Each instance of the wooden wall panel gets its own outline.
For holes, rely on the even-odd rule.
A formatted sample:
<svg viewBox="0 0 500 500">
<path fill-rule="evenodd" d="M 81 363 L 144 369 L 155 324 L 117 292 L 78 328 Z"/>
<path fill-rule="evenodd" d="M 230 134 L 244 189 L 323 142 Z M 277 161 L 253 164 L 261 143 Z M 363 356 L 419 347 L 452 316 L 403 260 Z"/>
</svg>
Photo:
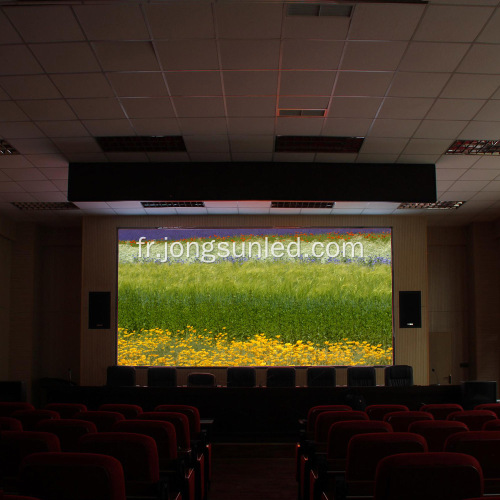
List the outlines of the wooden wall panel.
<svg viewBox="0 0 500 500">
<path fill-rule="evenodd" d="M 82 316 L 81 325 L 81 383 L 85 385 L 100 385 L 105 383 L 106 367 L 116 362 L 116 315 L 112 314 L 111 328 L 107 330 L 88 330 L 88 291 L 111 291 L 112 304 L 116 304 L 117 250 L 117 228 L 122 227 L 160 227 L 164 226 L 209 227 L 325 227 L 393 227 L 393 260 L 395 312 L 393 321 L 397 321 L 397 298 L 399 290 L 422 290 L 423 328 L 400 331 L 397 322 L 394 328 L 396 362 L 413 365 L 415 384 L 428 384 L 427 262 L 426 257 L 426 221 L 425 217 L 400 216 L 254 216 L 215 216 L 85 217 L 83 223 Z"/>
</svg>

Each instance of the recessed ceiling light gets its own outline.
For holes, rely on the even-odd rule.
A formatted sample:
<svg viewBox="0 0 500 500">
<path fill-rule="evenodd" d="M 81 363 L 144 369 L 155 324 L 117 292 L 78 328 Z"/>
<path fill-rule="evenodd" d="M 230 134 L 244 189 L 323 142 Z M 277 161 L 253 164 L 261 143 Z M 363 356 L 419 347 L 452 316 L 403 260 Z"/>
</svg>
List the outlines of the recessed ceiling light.
<svg viewBox="0 0 500 500">
<path fill-rule="evenodd" d="M 326 208 L 333 208 L 336 202 L 328 201 L 271 201 L 271 208 L 311 208 L 315 209 Z"/>
<path fill-rule="evenodd" d="M 459 208 L 466 202 L 462 201 L 439 201 L 432 203 L 402 203 L 396 208 L 401 209 L 416 209 L 439 210 L 454 210 Z"/>
<path fill-rule="evenodd" d="M 144 208 L 170 208 L 201 207 L 205 207 L 205 203 L 202 201 L 158 201 L 154 202 L 140 202 Z"/>
<path fill-rule="evenodd" d="M 0 140 L 0 156 L 3 155 L 19 155 L 20 153 L 12 146 L 6 141 L 4 140 Z"/>
<path fill-rule="evenodd" d="M 79 207 L 74 204 L 70 202 L 12 202 L 11 204 L 20 210 L 40 211 L 41 210 L 79 210 Z"/>
<path fill-rule="evenodd" d="M 457 155 L 461 154 L 470 155 L 500 155 L 500 141 L 488 140 L 457 140 L 449 147 L 445 154 L 450 155 Z"/>
</svg>

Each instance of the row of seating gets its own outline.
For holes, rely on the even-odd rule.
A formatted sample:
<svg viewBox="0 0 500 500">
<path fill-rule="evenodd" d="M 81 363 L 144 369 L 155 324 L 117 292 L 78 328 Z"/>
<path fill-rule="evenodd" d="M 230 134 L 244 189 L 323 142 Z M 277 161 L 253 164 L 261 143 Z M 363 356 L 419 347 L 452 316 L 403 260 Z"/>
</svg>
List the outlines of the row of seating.
<svg viewBox="0 0 500 500">
<path fill-rule="evenodd" d="M 0 474 L 3 486 L 14 492 L 21 491 L 28 492 L 25 488 L 24 465 L 28 455 L 38 452 L 49 453 L 46 458 L 62 452 L 64 456 L 75 455 L 74 461 L 78 464 L 80 453 L 102 453 L 116 458 L 123 469 L 127 497 L 140 492 L 164 500 L 176 499 L 179 493 L 186 500 L 205 500 L 211 473 L 211 447 L 206 434 L 201 428 L 201 420 L 197 408 L 185 405 L 160 405 L 152 412 L 144 412 L 138 405 L 122 404 L 102 405 L 99 411 L 87 411 L 85 405 L 69 403 L 48 404 L 44 409 L 36 410 L 28 403 L 0 403 Z M 68 466 L 63 459 L 59 466 Z M 46 492 L 40 497 L 51 497 Z M 46 467 L 43 462 L 36 466 Z"/>
<path fill-rule="evenodd" d="M 344 405 L 325 405 L 309 409 L 305 427 L 297 447 L 297 479 L 299 483 L 299 500 L 327 500 L 361 496 L 369 498 L 442 498 L 456 500 L 482 494 L 483 488 L 490 494 L 500 492 L 500 404 L 479 405 L 477 410 L 465 411 L 457 404 L 423 405 L 420 411 L 411 411 L 403 405 L 372 405 L 367 407 L 365 412 L 355 411 Z M 470 458 L 474 457 L 480 476 L 473 481 L 475 487 L 471 489 L 466 488 L 440 487 L 448 481 L 442 474 L 432 473 L 426 486 L 436 481 L 436 475 L 439 483 L 433 491 L 423 494 L 421 485 L 410 490 L 408 496 L 399 488 L 402 484 L 387 486 L 388 479 L 379 470 L 392 469 L 392 465 L 382 466 L 381 459 L 395 454 L 418 453 L 426 455 L 426 459 L 409 457 L 408 462 L 417 471 L 419 467 L 451 467 L 454 475 L 465 466 L 461 473 L 467 478 L 467 468 L 471 466 Z M 411 496 L 418 490 L 423 496 Z M 404 463 L 397 460 L 386 464 Z M 466 458 L 458 456 L 465 453 Z M 456 496 L 458 490 L 462 496 Z M 461 477 L 457 484 L 462 484 Z"/>
<path fill-rule="evenodd" d="M 307 387 L 335 387 L 337 382 L 336 371 L 335 367 L 316 366 L 307 368 Z M 266 373 L 266 387 L 296 387 L 296 369 L 292 367 L 268 367 Z M 177 369 L 173 367 L 150 367 L 147 371 L 147 382 L 149 387 L 177 387 Z M 386 386 L 413 386 L 413 371 L 411 366 L 405 365 L 396 365 L 384 367 L 384 378 Z M 136 386 L 136 371 L 134 367 L 122 366 L 110 366 L 107 370 L 107 385 L 111 387 Z M 256 369 L 252 367 L 228 367 L 227 372 L 227 387 L 256 387 Z M 376 371 L 374 367 L 347 367 L 347 386 L 351 387 L 376 386 Z M 216 378 L 212 373 L 195 372 L 188 375 L 187 386 L 210 387 L 216 386 Z"/>
</svg>

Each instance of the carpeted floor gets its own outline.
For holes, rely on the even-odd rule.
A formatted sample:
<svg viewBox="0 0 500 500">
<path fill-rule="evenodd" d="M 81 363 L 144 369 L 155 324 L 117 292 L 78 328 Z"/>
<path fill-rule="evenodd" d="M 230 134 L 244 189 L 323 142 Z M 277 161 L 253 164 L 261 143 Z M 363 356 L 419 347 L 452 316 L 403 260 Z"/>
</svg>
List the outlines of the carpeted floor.
<svg viewBox="0 0 500 500">
<path fill-rule="evenodd" d="M 213 453 L 213 472 L 212 481 L 209 493 L 209 500 L 297 500 L 297 484 L 295 480 L 295 452 L 293 444 L 246 444 L 214 444 Z"/>
</svg>

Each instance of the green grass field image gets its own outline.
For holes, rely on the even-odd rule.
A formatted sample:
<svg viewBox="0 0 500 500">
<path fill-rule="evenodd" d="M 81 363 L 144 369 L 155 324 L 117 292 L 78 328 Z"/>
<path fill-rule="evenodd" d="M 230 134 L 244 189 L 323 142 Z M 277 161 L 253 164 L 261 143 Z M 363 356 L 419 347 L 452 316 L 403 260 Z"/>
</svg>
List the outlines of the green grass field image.
<svg viewBox="0 0 500 500">
<path fill-rule="evenodd" d="M 190 365 L 194 366 L 304 364 L 392 364 L 392 282 L 390 229 L 336 230 L 323 228 L 304 232 L 293 230 L 185 230 L 119 230 L 118 298 L 118 364 L 147 365 Z"/>
</svg>

